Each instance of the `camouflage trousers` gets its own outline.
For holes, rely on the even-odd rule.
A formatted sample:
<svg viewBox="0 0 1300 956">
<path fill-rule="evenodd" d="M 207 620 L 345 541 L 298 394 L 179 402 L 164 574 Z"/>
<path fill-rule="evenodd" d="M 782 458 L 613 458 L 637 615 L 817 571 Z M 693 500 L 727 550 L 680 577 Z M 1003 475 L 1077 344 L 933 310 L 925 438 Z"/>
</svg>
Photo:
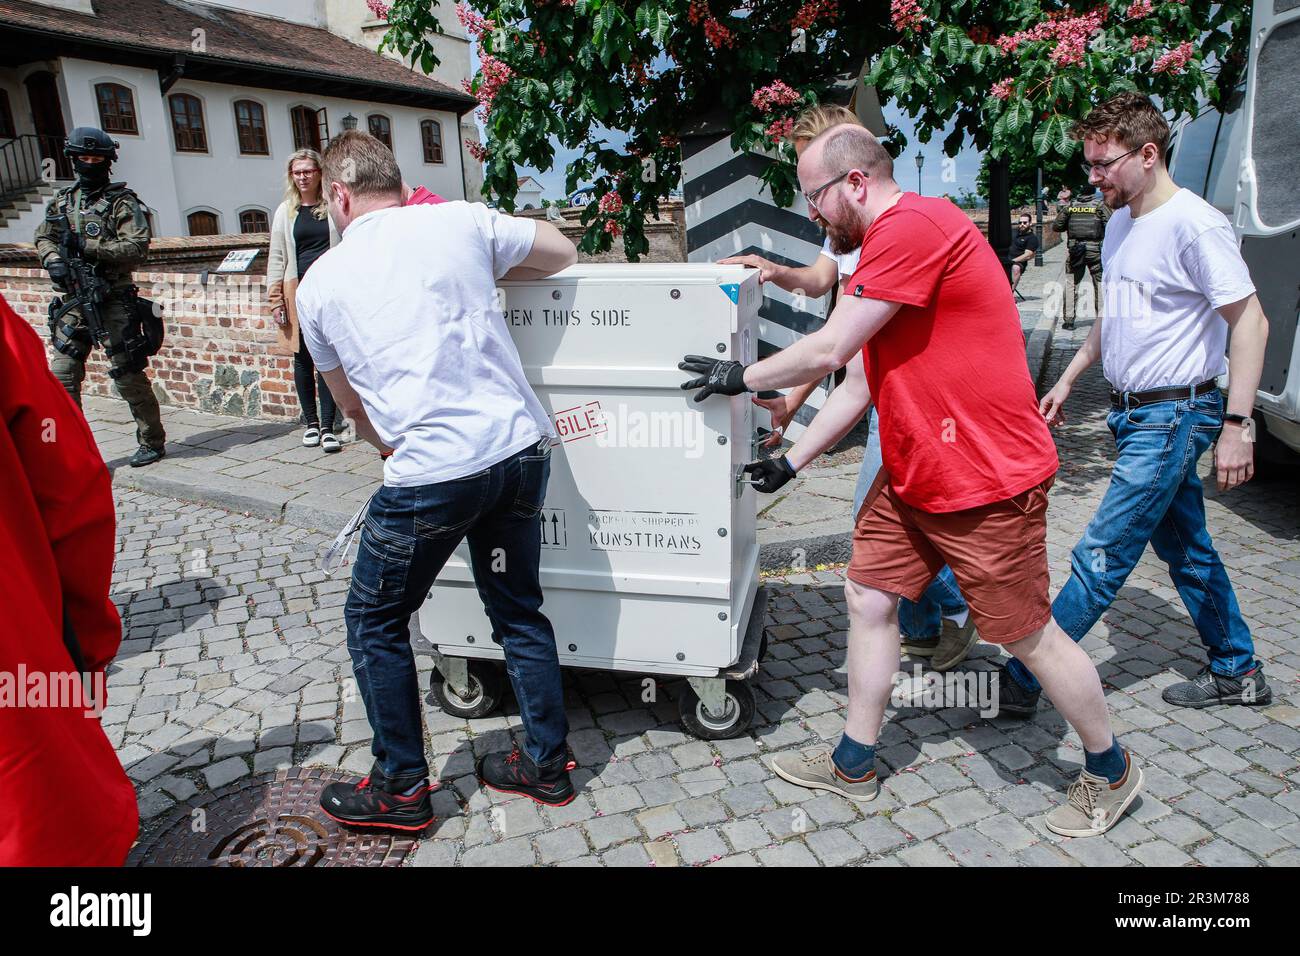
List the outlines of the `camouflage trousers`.
<svg viewBox="0 0 1300 956">
<path fill-rule="evenodd" d="M 1091 291 L 1091 300 L 1085 300 L 1084 318 L 1094 318 L 1101 312 L 1101 283 L 1102 269 L 1100 247 L 1099 243 L 1083 242 L 1084 249 L 1082 257 L 1071 256 L 1067 261 L 1063 308 L 1066 325 L 1072 325 L 1076 314 L 1076 298 L 1078 294 L 1078 288 L 1088 274 L 1091 278 L 1091 290 L 1085 289 L 1084 295 Z"/>
<path fill-rule="evenodd" d="M 165 442 L 165 432 L 162 424 L 160 407 L 145 371 L 125 373 L 114 380 L 116 391 L 127 403 L 135 421 L 138 444 L 157 449 L 162 448 Z M 86 374 L 85 362 L 56 351 L 51 363 L 51 371 L 77 404 L 81 406 L 81 386 Z M 125 330 L 127 321 L 125 310 L 116 306 L 104 309 L 104 322 L 112 338 L 120 340 Z M 90 332 L 83 318 L 75 311 L 64 316 L 62 320 L 78 332 L 77 337 L 90 341 Z M 126 362 L 126 356 L 117 353 L 110 360 L 117 367 Z"/>
</svg>

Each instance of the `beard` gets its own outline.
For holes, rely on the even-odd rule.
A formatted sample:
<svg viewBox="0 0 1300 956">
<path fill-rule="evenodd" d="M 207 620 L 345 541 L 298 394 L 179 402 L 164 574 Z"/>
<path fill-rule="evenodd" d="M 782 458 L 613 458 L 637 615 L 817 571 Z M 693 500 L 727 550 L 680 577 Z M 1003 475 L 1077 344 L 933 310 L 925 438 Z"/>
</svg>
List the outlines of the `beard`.
<svg viewBox="0 0 1300 956">
<path fill-rule="evenodd" d="M 1117 186 L 1112 186 L 1109 194 L 1098 189 L 1106 206 L 1113 210 L 1119 209 L 1128 205 L 1132 198 L 1132 194 L 1126 192 Z"/>
<path fill-rule="evenodd" d="M 850 214 L 852 218 L 837 224 L 821 219 L 830 241 L 831 251 L 837 255 L 847 254 L 859 250 L 865 237 L 866 227 L 855 208 Z"/>
</svg>

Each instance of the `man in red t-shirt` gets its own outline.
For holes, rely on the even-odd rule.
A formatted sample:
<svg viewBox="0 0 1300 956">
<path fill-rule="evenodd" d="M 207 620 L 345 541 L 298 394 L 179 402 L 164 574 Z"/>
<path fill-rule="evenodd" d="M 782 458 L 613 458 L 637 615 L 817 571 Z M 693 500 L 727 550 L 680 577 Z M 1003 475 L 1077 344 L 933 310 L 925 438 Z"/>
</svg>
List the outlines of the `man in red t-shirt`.
<svg viewBox="0 0 1300 956">
<path fill-rule="evenodd" d="M 788 455 L 747 465 L 760 491 L 773 492 L 849 431 L 875 396 L 884 465 L 858 517 L 845 589 L 850 619 L 847 660 L 849 701 L 844 735 L 834 751 L 778 754 L 772 768 L 790 782 L 868 801 L 878 794 L 873 751 L 899 668 L 898 598 L 915 599 L 946 562 L 960 585 L 981 638 L 1003 646 L 1031 669 L 1083 741 L 1087 761 L 1066 805 L 1048 814 L 1047 826 L 1067 836 L 1102 834 L 1119 819 L 1140 790 L 1141 772 L 1114 739 L 1097 670 L 1086 655 L 1052 620 L 1046 546 L 1046 497 L 1058 465 L 1054 444 L 1040 413 L 1024 356 L 1019 317 L 998 258 L 967 216 L 948 201 L 903 193 L 893 179 L 892 158 L 867 131 L 842 125 L 822 134 L 806 148 L 797 166 L 811 215 L 825 220 L 835 253 L 861 246 L 859 265 L 824 328 L 754 366 L 689 355 L 680 367 L 701 374 L 682 388 L 700 388 L 696 399 L 795 385 L 847 365 L 849 373 Z"/>
</svg>

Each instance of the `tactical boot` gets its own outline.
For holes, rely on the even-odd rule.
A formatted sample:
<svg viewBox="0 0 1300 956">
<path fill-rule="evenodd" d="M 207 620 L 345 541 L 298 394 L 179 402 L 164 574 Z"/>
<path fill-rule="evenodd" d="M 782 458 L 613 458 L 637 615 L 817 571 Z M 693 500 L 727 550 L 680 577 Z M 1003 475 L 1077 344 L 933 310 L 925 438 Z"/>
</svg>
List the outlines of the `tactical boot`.
<svg viewBox="0 0 1300 956">
<path fill-rule="evenodd" d="M 162 459 L 166 453 L 164 447 L 154 448 L 144 445 L 140 445 L 136 453 L 133 454 L 128 463 L 133 468 L 145 466 L 156 462 Z"/>
</svg>

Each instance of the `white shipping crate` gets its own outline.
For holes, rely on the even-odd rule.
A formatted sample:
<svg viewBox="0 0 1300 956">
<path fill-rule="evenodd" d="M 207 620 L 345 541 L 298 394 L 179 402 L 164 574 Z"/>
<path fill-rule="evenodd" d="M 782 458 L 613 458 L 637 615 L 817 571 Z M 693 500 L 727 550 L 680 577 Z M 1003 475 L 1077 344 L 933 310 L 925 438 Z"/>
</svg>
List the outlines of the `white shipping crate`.
<svg viewBox="0 0 1300 956">
<path fill-rule="evenodd" d="M 553 623 L 562 665 L 715 679 L 740 661 L 758 585 L 755 492 L 740 470 L 754 457 L 755 412 L 751 396 L 712 396 L 699 404 L 679 386 L 691 376 L 676 367 L 686 353 L 756 362 L 758 308 L 762 298 L 757 271 L 733 266 L 674 264 L 582 264 L 545 280 L 503 282 L 501 307 L 530 383 L 560 434 L 554 447 L 545 506 L 541 512 L 543 611 Z M 455 686 L 465 678 L 454 662 L 464 658 L 501 659 L 462 545 L 448 563 L 420 612 L 420 629 L 444 658 L 439 668 Z M 691 681 L 703 698 L 717 703 L 722 681 Z"/>
</svg>

